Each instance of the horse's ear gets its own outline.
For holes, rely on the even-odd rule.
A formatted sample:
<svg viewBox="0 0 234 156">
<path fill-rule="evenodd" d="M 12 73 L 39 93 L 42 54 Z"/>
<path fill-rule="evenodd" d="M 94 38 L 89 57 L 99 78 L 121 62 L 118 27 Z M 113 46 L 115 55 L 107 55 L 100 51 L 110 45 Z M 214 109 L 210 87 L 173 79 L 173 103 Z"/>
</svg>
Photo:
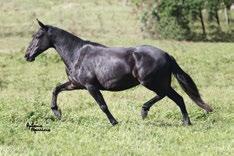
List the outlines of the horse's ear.
<svg viewBox="0 0 234 156">
<path fill-rule="evenodd" d="M 46 29 L 44 30 L 48 30 L 48 27 L 42 23 L 42 22 L 37 19 L 36 19 L 41 28 Z"/>
</svg>

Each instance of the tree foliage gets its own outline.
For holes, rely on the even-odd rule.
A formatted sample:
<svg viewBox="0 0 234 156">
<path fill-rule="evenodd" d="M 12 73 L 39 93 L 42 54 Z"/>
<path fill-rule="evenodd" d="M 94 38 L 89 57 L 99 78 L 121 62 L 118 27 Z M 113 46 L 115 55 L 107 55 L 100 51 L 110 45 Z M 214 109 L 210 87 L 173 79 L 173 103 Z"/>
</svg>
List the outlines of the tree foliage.
<svg viewBox="0 0 234 156">
<path fill-rule="evenodd" d="M 221 27 L 219 15 L 219 11 L 225 8 L 227 9 L 226 18 L 227 24 L 229 24 L 230 19 L 228 11 L 229 11 L 233 0 L 131 0 L 142 14 L 141 15 L 142 30 L 148 32 L 151 36 L 159 38 L 173 39 L 180 40 L 188 40 L 193 38 L 199 31 L 201 36 L 205 39 L 207 36 L 207 30 L 208 28 L 205 22 L 213 24 L 210 28 L 221 31 Z M 196 25 L 199 24 L 200 31 L 194 30 L 194 25 Z"/>
</svg>

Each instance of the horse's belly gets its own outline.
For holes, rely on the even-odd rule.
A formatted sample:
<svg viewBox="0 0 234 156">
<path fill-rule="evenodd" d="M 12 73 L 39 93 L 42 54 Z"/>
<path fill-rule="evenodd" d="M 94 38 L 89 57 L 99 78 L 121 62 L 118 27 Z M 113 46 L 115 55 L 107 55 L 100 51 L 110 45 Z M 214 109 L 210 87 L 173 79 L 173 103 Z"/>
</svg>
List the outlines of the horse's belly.
<svg viewBox="0 0 234 156">
<path fill-rule="evenodd" d="M 125 90 L 133 87 L 139 84 L 138 80 L 136 79 L 131 75 L 126 75 L 119 78 L 120 77 L 116 78 L 115 78 L 104 81 L 98 82 L 100 83 L 102 87 L 101 90 L 118 91 Z"/>
</svg>

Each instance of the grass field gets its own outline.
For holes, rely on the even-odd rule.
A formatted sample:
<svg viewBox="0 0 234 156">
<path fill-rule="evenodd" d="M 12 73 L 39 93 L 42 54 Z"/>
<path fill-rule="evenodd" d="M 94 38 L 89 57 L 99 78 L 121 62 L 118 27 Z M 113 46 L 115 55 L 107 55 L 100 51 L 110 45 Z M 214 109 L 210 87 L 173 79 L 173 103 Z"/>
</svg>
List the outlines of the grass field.
<svg viewBox="0 0 234 156">
<path fill-rule="evenodd" d="M 136 16 L 129 5 L 121 1 L 93 1 L 89 0 L 67 1 L 60 0 L 56 1 L 16 0 L 5 1 L 1 0 L 0 5 L 1 12 L 0 17 L 0 133 L 0 155 L 105 155 L 194 155 L 218 155 L 233 155 L 234 151 L 234 49 L 234 43 L 215 43 L 162 41 L 146 39 L 142 39 L 142 35 L 139 31 Z M 142 44 L 150 44 L 161 48 L 173 55 L 184 70 L 188 72 L 196 83 L 203 97 L 214 109 L 214 113 L 206 114 L 191 101 L 180 88 L 177 82 L 173 79 L 173 86 L 184 98 L 193 125 L 188 127 L 181 126 L 181 114 L 177 106 L 167 98 L 157 103 L 151 110 L 147 119 L 143 121 L 140 116 L 141 105 L 155 95 L 141 86 L 123 92 L 103 92 L 105 98 L 112 113 L 120 123 L 112 128 L 105 116 L 91 97 L 86 91 L 63 92 L 59 95 L 58 103 L 63 112 L 63 117 L 60 122 L 54 117 L 50 109 L 51 92 L 57 83 L 66 81 L 64 65 L 54 51 L 50 50 L 40 56 L 32 63 L 26 62 L 23 57 L 33 31 L 38 29 L 35 19 L 36 17 L 47 23 L 58 26 L 75 33 L 81 37 L 112 46 L 126 46 Z M 52 130 L 50 132 L 40 132 L 34 133 L 25 127 L 27 122 L 34 122 Z"/>
</svg>

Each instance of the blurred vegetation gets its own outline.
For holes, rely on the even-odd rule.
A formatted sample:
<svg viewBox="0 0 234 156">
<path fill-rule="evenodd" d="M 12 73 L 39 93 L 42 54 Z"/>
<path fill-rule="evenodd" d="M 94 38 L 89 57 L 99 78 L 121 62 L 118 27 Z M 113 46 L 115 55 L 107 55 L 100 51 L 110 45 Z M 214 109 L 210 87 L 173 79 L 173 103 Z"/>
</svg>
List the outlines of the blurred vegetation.
<svg viewBox="0 0 234 156">
<path fill-rule="evenodd" d="M 234 76 L 234 62 L 233 43 L 190 42 L 184 41 L 180 42 L 172 40 L 157 40 L 150 38 L 142 38 L 143 34 L 139 29 L 141 24 L 138 19 L 131 2 L 126 0 L 15 0 L 0 0 L 0 106 L 0 156 L 29 155 L 53 155 L 92 155 L 96 156 L 125 155 L 144 155 L 149 156 L 153 155 L 168 156 L 177 155 L 196 156 L 200 155 L 209 156 L 229 156 L 234 154 Z M 140 111 L 143 103 L 152 98 L 155 94 L 141 86 L 120 92 L 103 92 L 104 97 L 111 111 L 120 123 L 112 127 L 103 113 L 88 92 L 83 90 L 61 93 L 58 98 L 58 103 L 64 115 L 61 121 L 57 120 L 50 109 L 51 96 L 53 88 L 60 82 L 65 82 L 67 78 L 63 62 L 53 49 L 48 50 L 36 58 L 33 63 L 26 62 L 23 56 L 33 33 L 39 28 L 35 18 L 38 18 L 47 24 L 53 25 L 69 31 L 83 38 L 102 43 L 111 46 L 129 46 L 147 44 L 159 47 L 173 55 L 184 70 L 189 73 L 196 83 L 205 101 L 209 103 L 214 109 L 214 113 L 206 114 L 197 107 L 181 89 L 177 82 L 173 79 L 172 85 L 184 98 L 193 125 L 189 127 L 181 127 L 181 114 L 176 104 L 166 97 L 151 108 L 147 120 L 141 120 Z M 34 133 L 27 129 L 25 125 L 29 121 L 51 129 L 50 133 L 42 132 Z M 191 30 L 200 32 L 200 23 L 196 22 L 194 26 L 199 27 Z M 222 29 L 226 26 L 221 20 Z"/>
<path fill-rule="evenodd" d="M 231 15 L 234 15 L 234 11 L 231 11 L 232 0 L 172 0 L 132 0 L 132 2 L 135 6 L 135 8 L 140 15 L 140 20 L 142 24 L 141 30 L 151 37 L 156 38 L 172 39 L 181 40 L 204 41 L 225 41 L 230 42 L 234 41 L 234 23 Z"/>
<path fill-rule="evenodd" d="M 36 17 L 46 24 L 47 24 L 59 27 L 75 34 L 82 38 L 101 42 L 112 45 L 116 40 L 120 41 L 119 45 L 126 42 L 120 38 L 131 40 L 137 39 L 141 35 L 136 17 L 131 9 L 132 7 L 123 1 L 103 0 L 98 1 L 88 0 L 13 0 L 0 0 L 0 8 L 1 12 L 0 17 L 0 51 L 12 51 L 15 49 L 25 49 L 25 47 L 31 39 L 32 34 L 38 29 L 38 25 L 36 21 Z"/>
</svg>

